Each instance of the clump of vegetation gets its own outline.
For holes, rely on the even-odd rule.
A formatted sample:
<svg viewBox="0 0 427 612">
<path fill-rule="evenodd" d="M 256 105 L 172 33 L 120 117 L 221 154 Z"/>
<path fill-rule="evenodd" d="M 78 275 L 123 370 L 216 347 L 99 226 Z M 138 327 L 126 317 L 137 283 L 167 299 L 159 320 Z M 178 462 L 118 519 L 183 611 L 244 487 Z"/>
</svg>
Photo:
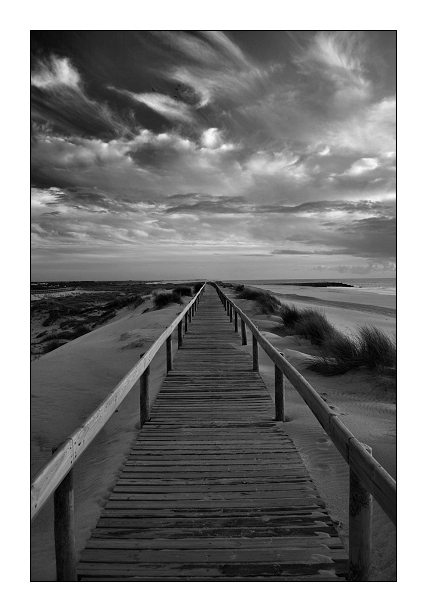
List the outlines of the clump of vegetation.
<svg viewBox="0 0 427 612">
<path fill-rule="evenodd" d="M 327 376 L 343 374 L 349 371 L 364 368 L 370 371 L 387 376 L 395 377 L 397 361 L 396 354 L 396 341 L 381 330 L 373 326 L 361 326 L 355 336 L 349 336 L 339 331 L 329 322 L 324 314 L 314 309 L 299 310 L 293 305 L 284 304 L 278 311 L 283 323 L 284 335 L 294 335 L 307 339 L 314 345 L 320 348 L 321 355 L 311 359 L 307 363 L 308 369 Z"/>
<path fill-rule="evenodd" d="M 183 296 L 187 296 L 192 297 L 193 293 L 191 286 L 183 285 L 179 285 L 173 289 L 173 293 L 178 296 L 182 297 Z"/>
<path fill-rule="evenodd" d="M 46 344 L 43 348 L 43 353 L 45 354 L 50 352 L 60 347 L 61 346 L 65 343 L 58 340 L 52 340 Z"/>
<path fill-rule="evenodd" d="M 241 299 L 252 300 L 256 302 L 259 310 L 262 314 L 277 314 L 277 313 L 282 303 L 274 296 L 266 291 L 250 288 L 243 285 L 237 285 L 235 289 L 236 298 Z"/>
<path fill-rule="evenodd" d="M 172 303 L 176 303 L 181 304 L 181 295 L 177 293 L 171 292 L 162 291 L 155 294 L 153 301 L 154 301 L 154 305 L 156 309 L 161 309 Z"/>
<path fill-rule="evenodd" d="M 299 310 L 293 305 L 283 304 L 278 313 L 282 320 L 285 335 L 296 335 L 302 338 L 308 339 L 311 343 L 317 346 L 321 346 L 325 344 L 329 338 L 334 337 L 338 332 L 330 323 L 324 314 L 317 310 L 309 308 L 303 310 Z"/>
<path fill-rule="evenodd" d="M 126 307 L 131 307 L 134 309 L 144 301 L 143 297 L 139 294 L 134 294 L 120 295 L 116 296 L 113 300 L 108 301 L 104 306 L 104 310 L 108 310 L 119 309 Z"/>
<path fill-rule="evenodd" d="M 296 323 L 298 322 L 301 317 L 301 312 L 293 305 L 283 304 L 280 308 L 278 313 L 281 319 L 286 330 L 289 330 L 290 332 L 294 332 Z"/>
<path fill-rule="evenodd" d="M 324 345 L 329 339 L 334 337 L 337 331 L 330 322 L 329 322 L 324 314 L 314 309 L 306 309 L 302 311 L 301 316 L 295 323 L 295 334 L 310 341 L 313 345 L 320 346 Z"/>
<path fill-rule="evenodd" d="M 44 341 L 65 340 L 72 340 L 77 338 L 90 332 L 91 328 L 87 325 L 83 324 L 79 324 L 73 331 L 61 331 L 55 332 L 49 335 L 47 335 Z"/>
<path fill-rule="evenodd" d="M 396 339 L 390 337 L 381 330 L 373 326 L 363 326 L 359 328 L 360 350 L 363 360 L 365 366 L 371 369 L 381 370 L 385 373 L 392 373 L 396 371 L 397 363 L 397 354 Z"/>
<path fill-rule="evenodd" d="M 307 366 L 311 370 L 327 376 L 342 374 L 351 370 L 363 368 L 376 373 L 392 377 L 396 377 L 397 359 L 396 341 L 381 330 L 373 326 L 361 326 L 354 337 L 350 337 L 335 330 L 335 334 L 330 336 L 322 347 L 322 354 Z"/>
<path fill-rule="evenodd" d="M 197 294 L 201 289 L 205 283 L 203 282 L 196 282 L 198 283 L 194 283 L 193 287 L 195 295 L 196 294 Z"/>
<path fill-rule="evenodd" d="M 308 369 L 327 376 L 343 374 L 351 370 L 361 367 L 360 353 L 358 344 L 356 339 L 348 336 L 337 331 L 335 335 L 327 339 L 322 347 L 321 356 L 313 358 L 308 365 Z"/>
<path fill-rule="evenodd" d="M 98 324 L 102 324 L 109 320 L 117 315 L 117 311 L 115 310 L 111 310 L 100 316 L 98 320 Z"/>
</svg>

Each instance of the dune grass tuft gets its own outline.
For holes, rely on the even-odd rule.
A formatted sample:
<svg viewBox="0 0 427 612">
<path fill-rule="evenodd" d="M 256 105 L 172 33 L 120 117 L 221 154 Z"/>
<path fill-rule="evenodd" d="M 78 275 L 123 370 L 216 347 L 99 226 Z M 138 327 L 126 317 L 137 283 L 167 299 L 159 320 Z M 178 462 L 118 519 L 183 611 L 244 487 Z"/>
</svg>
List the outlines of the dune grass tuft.
<svg viewBox="0 0 427 612">
<path fill-rule="evenodd" d="M 396 340 L 391 338 L 381 330 L 373 326 L 363 326 L 359 328 L 359 334 L 360 352 L 362 356 L 364 365 L 369 369 L 386 372 L 395 372 L 397 365 L 397 353 Z"/>
<path fill-rule="evenodd" d="M 282 304 L 278 312 L 279 315 L 282 320 L 283 326 L 285 328 L 285 332 L 289 335 L 294 334 L 295 330 L 295 325 L 301 319 L 302 313 L 294 305 Z"/>
<path fill-rule="evenodd" d="M 325 315 L 319 311 L 310 308 L 302 310 L 301 315 L 295 323 L 294 330 L 295 335 L 297 335 L 310 341 L 314 345 L 319 346 L 323 345 L 338 332 L 327 319 Z"/>
<path fill-rule="evenodd" d="M 181 296 L 177 293 L 161 291 L 155 294 L 153 301 L 154 301 L 154 305 L 157 310 L 165 307 L 172 303 L 181 303 Z"/>
<path fill-rule="evenodd" d="M 236 298 L 241 299 L 252 300 L 256 302 L 259 310 L 262 314 L 276 314 L 281 306 L 281 302 L 274 296 L 266 291 L 250 288 L 243 285 L 236 285 L 235 290 Z"/>
<path fill-rule="evenodd" d="M 308 369 L 327 376 L 331 376 L 362 368 L 372 372 L 395 378 L 396 374 L 397 360 L 396 342 L 381 330 L 373 326 L 361 326 L 354 337 L 350 337 L 337 331 L 334 335 L 330 336 L 322 346 L 322 354 L 310 362 Z"/>
<path fill-rule="evenodd" d="M 283 324 L 282 330 L 287 335 L 296 335 L 302 338 L 308 339 L 311 343 L 317 346 L 323 345 L 328 339 L 337 333 L 336 329 L 331 325 L 324 314 L 317 310 L 311 308 L 307 308 L 303 310 L 299 310 L 293 305 L 283 304 L 279 309 L 278 313 L 282 320 Z"/>
<path fill-rule="evenodd" d="M 52 340 L 46 344 L 43 348 L 43 353 L 45 354 L 50 352 L 58 348 L 64 344 L 65 343 L 58 340 Z"/>
<path fill-rule="evenodd" d="M 185 296 L 192 297 L 193 294 L 191 286 L 183 285 L 179 285 L 173 289 L 172 293 L 180 297 Z"/>
</svg>

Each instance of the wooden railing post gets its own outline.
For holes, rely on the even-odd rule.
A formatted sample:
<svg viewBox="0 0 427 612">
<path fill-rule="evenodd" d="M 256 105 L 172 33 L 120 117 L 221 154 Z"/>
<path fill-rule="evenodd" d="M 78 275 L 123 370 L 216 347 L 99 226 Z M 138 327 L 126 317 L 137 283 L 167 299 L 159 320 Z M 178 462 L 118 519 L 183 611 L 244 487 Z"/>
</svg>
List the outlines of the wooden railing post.
<svg viewBox="0 0 427 612">
<path fill-rule="evenodd" d="M 229 314 L 229 319 L 231 323 L 233 320 L 233 308 L 231 304 L 230 303 Z"/>
<path fill-rule="evenodd" d="M 349 448 L 350 481 L 349 504 L 349 574 L 348 579 L 351 581 L 368 581 L 371 563 L 372 545 L 372 538 L 371 531 L 372 527 L 373 505 L 373 500 L 372 496 L 364 487 L 355 473 L 352 468 L 352 440 L 350 439 Z M 372 449 L 363 443 L 363 445 L 372 456 Z"/>
<path fill-rule="evenodd" d="M 246 325 L 245 321 L 241 318 L 241 325 L 242 341 L 242 345 L 247 345 L 247 338 L 246 329 Z"/>
<path fill-rule="evenodd" d="M 74 526 L 74 500 L 73 477 L 73 469 L 71 469 L 54 492 L 54 532 L 56 564 L 57 581 L 77 581 L 75 541 Z M 57 449 L 53 449 L 53 454 L 56 450 Z"/>
<path fill-rule="evenodd" d="M 188 330 L 188 311 L 185 315 L 185 316 L 184 333 L 186 334 Z"/>
<path fill-rule="evenodd" d="M 275 421 L 285 421 L 285 410 L 284 379 L 283 374 L 279 367 L 275 364 L 275 406 L 276 410 Z"/>
<path fill-rule="evenodd" d="M 150 401 L 149 394 L 150 366 L 149 364 L 143 373 L 140 378 L 140 427 L 142 427 L 145 422 L 150 420 Z M 144 355 L 142 353 L 141 357 Z"/>
<path fill-rule="evenodd" d="M 167 372 L 173 370 L 173 365 L 172 344 L 172 335 L 171 335 L 166 339 L 166 343 L 167 363 Z"/>
<path fill-rule="evenodd" d="M 236 310 L 234 313 L 234 331 L 237 332 L 238 332 L 238 316 Z"/>
<path fill-rule="evenodd" d="M 254 334 L 252 334 L 252 343 L 253 363 L 253 370 L 257 372 L 259 372 L 259 360 L 258 347 L 258 343 L 256 338 Z"/>
<path fill-rule="evenodd" d="M 183 345 L 183 324 L 181 320 L 178 325 L 178 349 L 182 347 Z"/>
</svg>

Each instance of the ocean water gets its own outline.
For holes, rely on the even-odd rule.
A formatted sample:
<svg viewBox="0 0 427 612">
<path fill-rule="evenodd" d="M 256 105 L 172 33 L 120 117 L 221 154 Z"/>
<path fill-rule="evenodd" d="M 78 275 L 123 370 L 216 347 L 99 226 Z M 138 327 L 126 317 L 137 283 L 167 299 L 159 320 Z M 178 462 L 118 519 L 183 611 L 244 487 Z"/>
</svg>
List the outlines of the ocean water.
<svg viewBox="0 0 427 612">
<path fill-rule="evenodd" d="M 277 295 L 291 296 L 287 299 L 308 298 L 316 298 L 324 301 L 359 304 L 391 309 L 396 309 L 396 278 L 347 278 L 335 279 L 327 278 L 325 279 L 273 279 L 265 280 L 257 279 L 234 281 L 253 286 L 269 291 Z M 323 287 L 301 286 L 296 283 L 311 283 L 329 282 L 341 282 L 352 286 L 346 287 Z"/>
<path fill-rule="evenodd" d="M 368 291 L 382 295 L 396 295 L 396 278 L 369 278 L 363 277 L 361 278 L 347 278 L 301 279 L 267 279 L 269 280 L 249 279 L 229 282 L 239 282 L 250 285 L 265 285 L 281 287 L 283 292 L 283 284 L 289 285 L 289 284 L 297 286 L 298 283 L 309 283 L 336 282 L 345 283 L 353 287 L 334 287 L 334 290 L 344 291 L 359 289 L 363 291 Z M 292 287 L 285 287 L 286 290 L 290 289 Z"/>
</svg>

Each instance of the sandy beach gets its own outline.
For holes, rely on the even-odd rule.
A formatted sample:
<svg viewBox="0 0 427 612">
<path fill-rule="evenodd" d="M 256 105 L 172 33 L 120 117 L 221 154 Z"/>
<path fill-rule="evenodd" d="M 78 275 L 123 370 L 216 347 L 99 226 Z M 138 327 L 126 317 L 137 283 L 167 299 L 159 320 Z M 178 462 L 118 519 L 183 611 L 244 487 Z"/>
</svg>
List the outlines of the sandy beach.
<svg viewBox="0 0 427 612">
<path fill-rule="evenodd" d="M 50 457 L 52 447 L 59 444 L 81 424 L 185 306 L 189 298 L 184 298 L 184 305 L 173 304 L 161 310 L 144 311 L 150 303 L 144 303 L 133 311 L 123 310 L 109 323 L 41 357 L 32 364 L 32 476 Z M 277 317 L 258 314 L 254 301 L 234 300 L 249 315 L 271 343 L 279 349 L 294 366 L 298 368 L 359 439 L 372 447 L 374 457 L 395 477 L 396 445 L 396 416 L 393 394 L 385 391 L 369 374 L 353 373 L 335 377 L 324 377 L 305 370 L 304 362 L 314 349 L 308 342 L 294 337 L 282 337 L 274 332 L 279 322 Z M 138 390 L 136 386 L 77 464 L 75 472 L 76 520 L 76 538 L 77 554 L 82 550 L 112 489 L 115 479 L 138 430 L 139 415 Z M 301 398 L 287 382 L 286 387 L 286 408 L 289 419 L 286 426 L 325 502 L 344 544 L 348 547 L 348 467 Z M 52 518 L 52 504 L 51 500 L 32 524 L 32 581 L 54 581 L 55 575 Z M 300 306 L 307 305 L 306 298 L 322 299 L 322 309 L 331 321 L 346 330 L 355 329 L 361 321 L 392 330 L 394 318 L 377 310 L 385 304 L 368 304 L 371 312 L 351 307 L 352 302 L 342 302 L 347 306 L 324 305 L 324 293 L 313 291 L 292 301 Z M 372 581 L 395 580 L 395 528 L 381 510 L 375 505 L 374 526 L 374 548 Z M 153 397 L 158 392 L 165 374 L 165 357 L 162 351 L 152 363 Z M 274 370 L 269 359 L 260 350 L 260 372 L 272 396 L 274 392 Z M 250 343 L 241 350 L 251 351 Z M 234 299 L 233 291 L 225 290 Z M 283 302 L 288 299 L 278 295 Z"/>
</svg>

